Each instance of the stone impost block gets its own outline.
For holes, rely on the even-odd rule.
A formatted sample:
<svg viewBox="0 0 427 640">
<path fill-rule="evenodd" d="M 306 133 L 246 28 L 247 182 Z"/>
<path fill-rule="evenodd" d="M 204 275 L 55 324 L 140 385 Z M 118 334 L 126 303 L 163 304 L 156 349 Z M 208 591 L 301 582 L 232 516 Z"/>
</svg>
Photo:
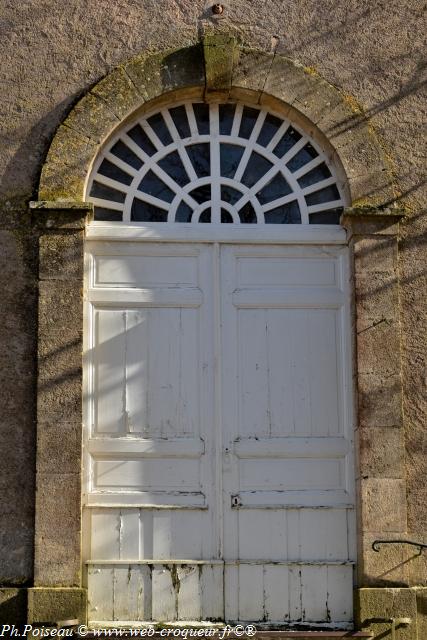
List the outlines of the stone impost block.
<svg viewBox="0 0 427 640">
<path fill-rule="evenodd" d="M 366 205 L 346 208 L 343 213 L 340 220 L 340 224 L 346 228 L 349 235 L 349 239 L 354 236 L 359 236 L 364 237 L 372 235 L 376 236 L 381 235 L 397 236 L 399 233 L 399 223 L 406 215 L 403 210 L 395 208 Z"/>
<path fill-rule="evenodd" d="M 53 232 L 42 235 L 39 240 L 39 280 L 63 280 L 71 284 L 71 280 L 82 287 L 83 277 L 83 249 L 84 231 L 77 231 L 68 233 L 57 233 Z"/>
<path fill-rule="evenodd" d="M 70 287 L 69 284 L 63 281 L 40 281 L 39 286 L 38 321 L 38 328 L 39 336 L 44 338 L 55 335 L 61 334 L 66 336 L 67 340 L 80 338 L 83 326 L 82 289 L 75 285 Z"/>
<path fill-rule="evenodd" d="M 421 640 L 417 632 L 417 612 L 416 593 L 414 589 L 400 588 L 361 588 L 356 591 L 355 600 L 356 624 L 364 630 L 371 631 L 376 640 Z M 398 624 L 394 639 L 392 639 L 391 618 L 409 618 L 410 624 L 406 625 Z"/>
<path fill-rule="evenodd" d="M 55 622 L 70 619 L 78 619 L 81 624 L 86 622 L 87 618 L 86 613 L 86 607 L 87 593 L 85 589 L 79 588 L 32 588 L 28 590 L 28 622 L 32 624 L 46 622 Z"/>
<path fill-rule="evenodd" d="M 0 624 L 21 625 L 26 622 L 27 615 L 27 589 L 21 588 L 0 588 Z"/>
<path fill-rule="evenodd" d="M 404 462 L 404 445 L 402 429 L 395 427 L 380 427 L 376 426 L 359 428 L 358 433 L 359 455 L 359 472 L 361 477 L 380 478 L 403 478 L 405 473 Z"/>
<path fill-rule="evenodd" d="M 110 132 L 119 124 L 120 120 L 102 98 L 94 93 L 90 92 L 81 99 L 70 113 L 63 124 L 96 143 L 101 143 Z"/>
<path fill-rule="evenodd" d="M 398 236 L 399 232 L 399 220 L 393 219 L 395 220 L 389 219 L 380 225 L 377 219 L 373 217 L 367 217 L 363 220 L 360 219 L 353 222 L 351 231 L 349 235 L 349 240 L 352 237 L 357 239 L 357 236 L 365 238 L 370 236 L 373 237 L 377 237 L 381 235 L 386 236 Z M 341 224 L 345 227 L 345 219 L 341 218 Z"/>
<path fill-rule="evenodd" d="M 239 52 L 235 37 L 226 34 L 216 33 L 209 35 L 205 35 L 203 39 L 203 50 L 205 67 L 206 85 L 207 92 L 214 91 L 230 91 L 233 79 L 233 68 L 237 61 Z"/>
<path fill-rule="evenodd" d="M 82 347 L 80 338 L 69 338 L 65 336 L 57 335 L 39 340 L 38 349 L 38 383 L 37 414 L 38 422 L 81 422 L 82 374 Z"/>
<path fill-rule="evenodd" d="M 32 222 L 34 227 L 41 232 L 51 232 L 57 230 L 83 230 L 87 222 L 93 220 L 93 204 L 89 202 L 75 201 L 66 201 L 56 200 L 52 201 L 46 200 L 30 201 L 30 210 L 32 213 Z"/>
<path fill-rule="evenodd" d="M 186 48 L 166 51 L 149 55 L 144 54 L 133 59 L 122 67 L 131 80 L 139 94 L 147 101 L 168 92 L 187 87 L 204 86 L 205 78 L 202 49 L 200 44 Z"/>
<path fill-rule="evenodd" d="M 360 428 L 371 428 L 375 429 L 380 428 L 402 427 L 403 423 L 402 410 L 402 397 L 401 380 L 398 373 L 394 375 L 389 374 L 379 375 L 377 373 L 359 374 L 357 382 L 358 390 L 358 417 Z"/>
<path fill-rule="evenodd" d="M 36 502 L 36 518 L 34 579 L 36 586 L 66 586 L 70 587 L 81 586 L 81 516 L 81 478 L 80 473 L 39 473 L 37 475 L 36 484 L 37 491 Z"/>
<path fill-rule="evenodd" d="M 391 478 L 361 478 L 358 482 L 360 486 L 359 491 L 361 502 L 362 531 L 366 532 L 371 532 L 396 533 L 400 534 L 405 532 L 407 528 L 406 495 L 405 484 L 404 480 Z"/>
<path fill-rule="evenodd" d="M 123 120 L 126 116 L 138 108 L 144 102 L 144 98 L 138 90 L 128 75 L 123 67 L 118 67 L 111 72 L 107 77 L 99 82 L 92 90 L 93 94 L 102 98 L 112 112 L 116 115 L 119 120 Z"/>
</svg>

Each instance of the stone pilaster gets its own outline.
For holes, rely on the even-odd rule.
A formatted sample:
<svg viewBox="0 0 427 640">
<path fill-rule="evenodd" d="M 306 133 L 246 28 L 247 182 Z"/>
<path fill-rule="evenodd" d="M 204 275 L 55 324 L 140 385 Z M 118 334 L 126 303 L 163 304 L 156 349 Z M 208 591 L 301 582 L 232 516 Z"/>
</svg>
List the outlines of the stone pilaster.
<svg viewBox="0 0 427 640">
<path fill-rule="evenodd" d="M 348 232 L 350 248 L 353 254 L 353 272 L 355 296 L 355 337 L 357 400 L 357 422 L 356 437 L 358 460 L 356 474 L 359 513 L 358 586 L 406 586 L 406 561 L 413 553 L 412 548 L 401 545 L 384 545 L 378 553 L 372 550 L 372 542 L 376 539 L 404 538 L 407 528 L 401 373 L 401 346 L 399 314 L 398 255 L 398 230 L 402 212 L 394 209 L 379 210 L 371 207 L 345 210 L 341 222 Z"/>
<path fill-rule="evenodd" d="M 37 412 L 37 451 L 34 585 L 38 588 L 66 588 L 81 588 L 81 474 L 82 384 L 82 335 L 83 247 L 85 222 L 91 217 L 92 205 L 88 203 L 36 202 L 30 204 L 33 216 L 33 224 L 39 235 L 39 274 Z M 36 588 L 31 603 L 39 592 Z M 37 621 L 33 611 L 31 619 Z M 76 608 L 71 605 L 69 614 Z"/>
</svg>

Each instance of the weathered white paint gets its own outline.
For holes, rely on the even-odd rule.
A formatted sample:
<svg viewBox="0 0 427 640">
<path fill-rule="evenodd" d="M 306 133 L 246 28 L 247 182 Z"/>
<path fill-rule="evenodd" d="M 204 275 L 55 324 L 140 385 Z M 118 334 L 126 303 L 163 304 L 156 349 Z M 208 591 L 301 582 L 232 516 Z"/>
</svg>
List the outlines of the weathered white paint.
<svg viewBox="0 0 427 640">
<path fill-rule="evenodd" d="M 342 626 L 352 624 L 352 576 L 355 557 L 354 539 L 351 390 L 347 248 L 336 245 L 313 246 L 162 242 L 158 240 L 149 243 L 88 240 L 86 247 L 85 438 L 84 537 L 89 595 L 89 617 L 92 622 L 167 620 L 243 620 L 268 625 L 315 624 Z"/>
<path fill-rule="evenodd" d="M 197 242 L 206 243 L 219 242 L 225 244 L 241 243 L 256 244 L 281 244 L 292 245 L 301 243 L 315 245 L 322 244 L 333 245 L 346 243 L 346 233 L 345 229 L 336 225 L 311 225 L 307 226 L 293 225 L 275 225 L 273 234 L 269 225 L 262 226 L 254 225 L 226 225 L 210 226 L 208 234 L 197 226 L 183 223 L 171 226 L 160 223 L 133 223 L 129 225 L 119 222 L 110 222 L 94 221 L 87 229 L 86 236 L 89 240 L 110 241 L 127 241 L 148 243 L 161 241 L 179 243 Z"/>
</svg>

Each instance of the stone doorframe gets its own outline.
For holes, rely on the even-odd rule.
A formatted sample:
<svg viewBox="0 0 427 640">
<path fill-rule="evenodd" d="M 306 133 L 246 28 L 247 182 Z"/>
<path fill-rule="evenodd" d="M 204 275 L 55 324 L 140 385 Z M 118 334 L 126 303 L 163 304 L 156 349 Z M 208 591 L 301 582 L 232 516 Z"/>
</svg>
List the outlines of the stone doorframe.
<svg viewBox="0 0 427 640">
<path fill-rule="evenodd" d="M 272 106 L 279 100 L 309 133 L 321 134 L 335 147 L 337 165 L 346 173 L 352 205 L 341 217 L 354 258 L 354 328 L 356 427 L 358 506 L 358 587 L 406 586 L 402 547 L 396 546 L 375 554 L 371 548 L 372 540 L 403 537 L 406 530 L 406 491 L 405 487 L 400 348 L 398 275 L 397 264 L 400 211 L 392 206 L 395 196 L 392 177 L 377 139 L 358 104 L 319 77 L 316 72 L 281 56 L 248 49 L 226 35 L 206 35 L 201 44 L 181 49 L 142 55 L 115 69 L 84 96 L 57 130 L 41 173 L 39 201 L 31 203 L 34 224 L 39 233 L 39 278 L 37 460 L 34 588 L 28 590 L 28 622 L 73 618 L 86 619 L 86 595 L 81 582 L 81 462 L 82 401 L 82 328 L 83 246 L 86 222 L 91 219 L 92 206 L 84 201 L 85 182 L 96 154 L 113 129 L 146 103 L 168 103 L 184 94 L 187 98 L 203 95 L 205 100 L 241 99 L 248 103 Z M 372 590 L 358 588 L 362 614 Z"/>
</svg>

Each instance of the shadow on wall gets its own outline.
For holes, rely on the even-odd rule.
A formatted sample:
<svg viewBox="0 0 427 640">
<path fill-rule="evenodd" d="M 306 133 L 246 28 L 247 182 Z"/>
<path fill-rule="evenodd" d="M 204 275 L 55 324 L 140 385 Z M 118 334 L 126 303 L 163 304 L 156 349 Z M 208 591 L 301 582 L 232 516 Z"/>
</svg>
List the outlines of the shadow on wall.
<svg viewBox="0 0 427 640">
<path fill-rule="evenodd" d="M 2 597 L 0 604 L 0 625 L 12 624 L 21 625 L 25 624 L 27 621 L 27 589 L 10 589 L 5 597 Z"/>
<path fill-rule="evenodd" d="M 38 186 L 41 172 L 54 136 L 57 129 L 84 94 L 91 89 L 92 85 L 86 87 L 83 92 L 75 93 L 65 100 L 56 105 L 48 114 L 41 118 L 29 131 L 27 135 L 18 148 L 9 163 L 5 166 L 1 181 L 2 185 L 0 197 L 4 194 L 2 198 L 7 200 L 11 206 L 17 209 L 26 207 L 30 200 L 37 200 Z M 13 131 L 9 133 L 9 138 L 13 137 Z M 27 169 L 23 174 L 23 167 Z"/>
</svg>

